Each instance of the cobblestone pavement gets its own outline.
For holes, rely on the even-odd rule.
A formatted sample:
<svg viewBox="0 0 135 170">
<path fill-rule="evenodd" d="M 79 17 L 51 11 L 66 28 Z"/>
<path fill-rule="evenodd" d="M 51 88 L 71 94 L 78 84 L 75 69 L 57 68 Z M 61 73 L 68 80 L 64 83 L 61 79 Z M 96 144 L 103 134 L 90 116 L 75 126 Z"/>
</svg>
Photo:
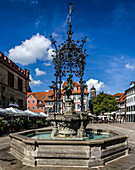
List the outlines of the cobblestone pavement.
<svg viewBox="0 0 135 170">
<path fill-rule="evenodd" d="M 87 168 L 42 168 L 44 167 L 36 168 L 30 167 L 23 165 L 22 165 L 21 161 L 17 160 L 14 156 L 9 153 L 9 150 L 10 138 L 7 136 L 0 137 L 0 170 L 135 170 L 135 123 L 123 122 L 125 123 L 121 123 L 102 124 L 89 124 L 88 127 L 89 128 L 99 129 L 112 130 L 126 134 L 128 134 L 129 138 L 129 147 L 130 149 L 129 156 L 124 157 L 120 159 L 118 159 L 107 164 L 103 167 Z"/>
</svg>

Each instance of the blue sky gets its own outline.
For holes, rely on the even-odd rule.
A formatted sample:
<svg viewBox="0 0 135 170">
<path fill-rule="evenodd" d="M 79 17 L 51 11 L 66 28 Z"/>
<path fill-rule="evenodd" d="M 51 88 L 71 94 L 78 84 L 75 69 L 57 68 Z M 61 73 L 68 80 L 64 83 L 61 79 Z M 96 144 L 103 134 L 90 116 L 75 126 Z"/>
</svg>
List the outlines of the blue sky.
<svg viewBox="0 0 135 170">
<path fill-rule="evenodd" d="M 87 61 L 84 78 L 87 82 L 89 88 L 94 84 L 98 91 L 104 91 L 113 94 L 119 92 L 124 92 L 129 86 L 130 82 L 135 80 L 134 72 L 135 72 L 135 31 L 135 0 L 129 0 L 74 0 L 73 3 L 72 23 L 73 37 L 75 40 L 80 39 L 87 35 L 88 39 L 85 46 L 89 55 Z M 57 41 L 60 44 L 67 39 L 67 33 L 68 27 L 66 22 L 69 11 L 69 0 L 0 0 L 0 51 L 1 51 L 15 62 L 22 68 L 29 69 L 31 74 L 31 85 L 32 91 L 43 91 L 48 90 L 54 77 L 53 72 L 54 74 L 53 64 L 51 58 L 51 51 L 53 47 L 50 42 L 49 35 L 52 35 Z M 77 82 L 78 79 L 74 78 Z"/>
</svg>

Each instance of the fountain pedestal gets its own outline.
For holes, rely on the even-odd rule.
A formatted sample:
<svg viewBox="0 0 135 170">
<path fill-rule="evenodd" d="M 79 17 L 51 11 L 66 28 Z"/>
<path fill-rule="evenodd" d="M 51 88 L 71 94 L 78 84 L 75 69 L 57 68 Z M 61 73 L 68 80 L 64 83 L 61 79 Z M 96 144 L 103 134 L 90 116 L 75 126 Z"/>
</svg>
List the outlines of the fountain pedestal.
<svg viewBox="0 0 135 170">
<path fill-rule="evenodd" d="M 52 123 L 53 125 L 53 128 L 51 136 L 53 138 L 76 138 L 81 139 L 86 138 L 86 134 L 85 129 L 88 123 L 89 122 L 87 113 L 83 112 L 78 113 L 74 111 L 74 101 L 71 99 L 67 99 L 65 102 L 65 110 L 64 114 L 53 114 L 48 117 L 48 121 L 49 119 Z"/>
<path fill-rule="evenodd" d="M 64 107 L 65 111 L 64 109 L 64 115 L 71 115 L 75 114 L 75 110 L 74 112 L 75 107 L 74 100 L 73 100 L 69 98 L 70 99 L 66 99 L 65 102 L 65 106 Z"/>
</svg>

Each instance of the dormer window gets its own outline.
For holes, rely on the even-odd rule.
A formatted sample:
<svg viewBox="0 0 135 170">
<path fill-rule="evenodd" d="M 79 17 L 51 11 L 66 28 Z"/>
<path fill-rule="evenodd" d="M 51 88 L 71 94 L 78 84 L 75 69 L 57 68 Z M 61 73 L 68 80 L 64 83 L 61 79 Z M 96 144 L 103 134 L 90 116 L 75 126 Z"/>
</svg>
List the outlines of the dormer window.
<svg viewBox="0 0 135 170">
<path fill-rule="evenodd" d="M 46 98 L 44 97 L 46 96 L 42 96 L 42 99 Z"/>
<path fill-rule="evenodd" d="M 77 87 L 74 87 L 74 91 L 77 91 Z"/>
<path fill-rule="evenodd" d="M 42 101 L 39 101 L 39 104 L 42 104 Z"/>
</svg>

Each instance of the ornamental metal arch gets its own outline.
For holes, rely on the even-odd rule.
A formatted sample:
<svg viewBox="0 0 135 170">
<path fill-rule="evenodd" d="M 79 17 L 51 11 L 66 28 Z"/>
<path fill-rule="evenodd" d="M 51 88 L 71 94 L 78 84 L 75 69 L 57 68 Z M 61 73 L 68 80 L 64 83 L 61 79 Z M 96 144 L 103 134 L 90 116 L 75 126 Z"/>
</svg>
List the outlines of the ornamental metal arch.
<svg viewBox="0 0 135 170">
<path fill-rule="evenodd" d="M 55 112 L 60 111 L 61 93 L 62 77 L 65 77 L 68 73 L 69 75 L 76 74 L 74 75 L 80 79 L 79 83 L 81 84 L 80 90 L 81 88 L 81 111 L 84 112 L 84 88 L 86 87 L 85 82 L 83 79 L 84 71 L 86 63 L 86 58 L 88 55 L 86 54 L 86 50 L 88 49 L 84 49 L 84 44 L 86 43 L 87 37 L 86 35 L 81 41 L 77 40 L 78 41 L 73 40 L 72 37 L 73 31 L 72 33 L 71 15 L 73 10 L 72 9 L 72 3 L 69 4 L 70 8 L 69 13 L 69 18 L 67 22 L 69 28 L 67 32 L 68 36 L 68 39 L 62 43 L 63 44 L 57 46 L 56 44 L 57 42 L 50 36 L 52 44 L 54 45 L 55 50 L 53 50 L 54 54 L 53 56 L 52 54 L 55 71 L 55 81 L 56 82 L 52 81 L 53 85 L 49 87 L 52 88 L 54 91 L 54 101 L 55 105 L 54 110 Z M 59 108 L 57 108 L 57 103 L 59 103 Z"/>
</svg>

